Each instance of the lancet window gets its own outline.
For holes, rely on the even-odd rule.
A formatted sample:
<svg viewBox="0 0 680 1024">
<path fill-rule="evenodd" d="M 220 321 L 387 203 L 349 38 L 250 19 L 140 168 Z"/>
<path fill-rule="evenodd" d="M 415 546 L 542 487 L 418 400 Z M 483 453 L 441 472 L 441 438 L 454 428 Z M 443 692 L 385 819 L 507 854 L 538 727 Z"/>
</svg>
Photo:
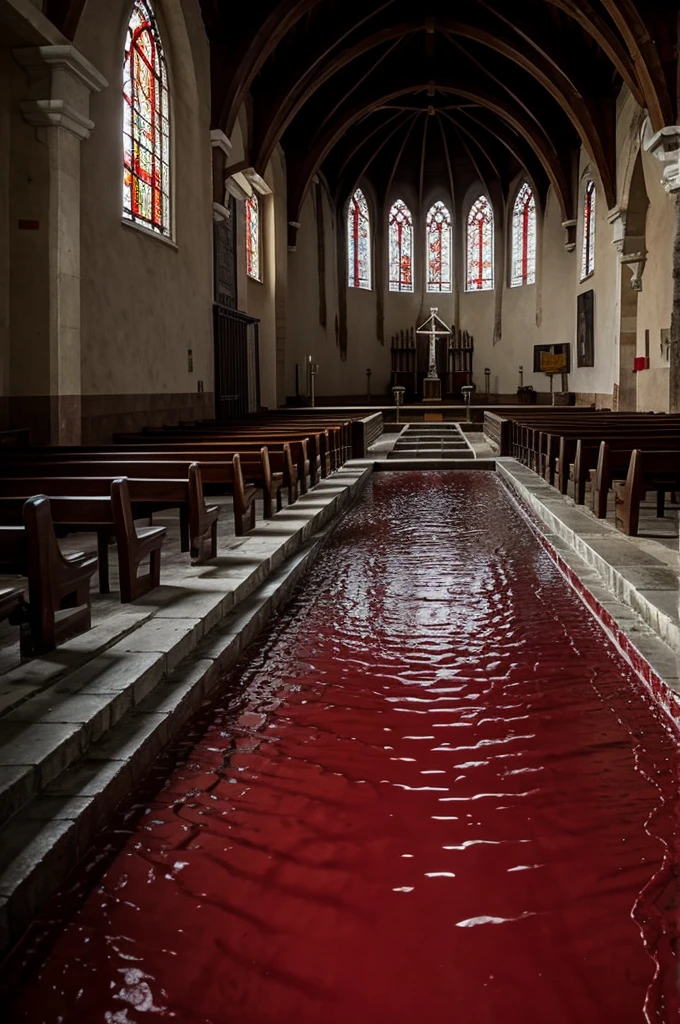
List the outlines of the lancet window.
<svg viewBox="0 0 680 1024">
<path fill-rule="evenodd" d="M 426 217 L 427 261 L 427 292 L 450 292 L 452 288 L 452 224 L 449 210 L 443 202 L 438 201 L 430 209 Z"/>
<path fill-rule="evenodd" d="M 123 217 L 165 236 L 171 235 L 171 125 L 167 69 L 160 37 L 152 7 L 148 0 L 134 0 L 127 33 L 123 74 L 124 114 L 123 119 L 124 174 L 123 183 Z"/>
<path fill-rule="evenodd" d="M 596 186 L 594 180 L 590 179 L 586 183 L 584 195 L 582 261 L 581 279 L 584 280 L 594 272 L 595 264 L 595 226 L 596 204 Z"/>
<path fill-rule="evenodd" d="M 262 281 L 261 268 L 261 249 L 260 245 L 261 237 L 260 210 L 258 194 L 254 192 L 246 201 L 245 207 L 246 213 L 246 263 L 248 276 L 258 281 Z"/>
<path fill-rule="evenodd" d="M 473 204 L 468 215 L 467 224 L 467 260 L 466 287 L 468 291 L 492 290 L 494 286 L 494 219 L 491 204 L 487 197 L 482 195 Z"/>
<path fill-rule="evenodd" d="M 413 278 L 413 222 L 410 210 L 402 200 L 397 200 L 392 206 L 389 212 L 389 290 L 397 292 L 410 292 L 414 291 Z"/>
<path fill-rule="evenodd" d="M 535 284 L 536 272 L 536 207 L 534 193 L 526 182 L 518 192 L 513 209 L 512 222 L 512 254 L 511 287 Z"/>
<path fill-rule="evenodd" d="M 368 205 L 365 197 L 361 189 L 357 188 L 349 202 L 347 230 L 348 238 L 348 286 L 370 290 L 371 286 L 370 220 Z"/>
</svg>

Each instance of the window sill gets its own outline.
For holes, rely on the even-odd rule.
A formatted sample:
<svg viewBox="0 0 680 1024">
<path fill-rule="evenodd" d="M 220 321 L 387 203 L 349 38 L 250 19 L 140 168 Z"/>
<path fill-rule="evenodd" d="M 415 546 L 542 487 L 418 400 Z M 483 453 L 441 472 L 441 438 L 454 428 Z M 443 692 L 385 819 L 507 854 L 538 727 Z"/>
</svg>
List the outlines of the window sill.
<svg viewBox="0 0 680 1024">
<path fill-rule="evenodd" d="M 594 277 L 594 275 L 595 271 L 593 270 L 585 276 L 580 278 L 580 283 L 582 284 Z"/>
<path fill-rule="evenodd" d="M 250 274 L 247 274 L 247 280 L 250 282 L 255 283 L 261 285 L 265 284 L 264 283 L 263 279 L 254 276 Z"/>
<path fill-rule="evenodd" d="M 130 220 L 123 218 L 121 221 L 122 226 L 164 245 L 177 252 L 179 248 L 175 242 L 170 238 L 162 235 L 142 225 Z"/>
</svg>

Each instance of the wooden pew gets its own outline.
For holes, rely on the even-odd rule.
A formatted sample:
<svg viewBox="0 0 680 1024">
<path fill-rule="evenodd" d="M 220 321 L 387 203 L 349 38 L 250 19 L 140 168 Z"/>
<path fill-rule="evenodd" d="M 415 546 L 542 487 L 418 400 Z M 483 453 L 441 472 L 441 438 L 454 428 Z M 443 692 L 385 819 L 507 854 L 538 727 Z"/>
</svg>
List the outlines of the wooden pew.
<svg viewBox="0 0 680 1024">
<path fill-rule="evenodd" d="M 241 535 L 246 516 L 258 490 L 263 492 L 265 518 L 272 518 L 274 502 L 281 509 L 281 488 L 287 487 L 289 505 L 297 499 L 299 473 L 293 461 L 290 445 L 284 444 L 280 450 L 272 453 L 266 446 L 241 453 L 238 468 L 234 469 L 234 453 L 225 451 L 222 446 L 204 445 L 163 445 L 123 449 L 119 446 L 85 447 L 67 447 L 31 449 L 29 456 L 13 454 L 0 465 L 0 474 L 30 472 L 30 470 L 8 468 L 30 466 L 30 460 L 37 460 L 44 468 L 40 472 L 49 473 L 49 466 L 62 462 L 66 468 L 80 463 L 108 464 L 103 472 L 134 477 L 142 475 L 132 464 L 141 462 L 152 464 L 143 476 L 176 476 L 184 473 L 192 462 L 200 462 L 203 485 L 215 486 L 222 494 L 230 486 L 233 490 L 236 534 Z M 51 475 L 88 475 L 89 471 L 70 469 Z M 299 445 L 300 454 L 304 454 L 304 446 Z"/>
<path fill-rule="evenodd" d="M 204 547 L 199 533 L 190 537 L 191 523 L 196 528 L 203 521 L 205 531 L 212 528 L 212 518 L 217 519 L 218 509 L 207 510 L 197 499 L 198 490 L 189 486 L 191 466 L 196 466 L 192 473 L 201 475 L 201 491 L 204 483 L 217 484 L 222 491 L 229 485 L 233 486 L 235 527 L 237 534 L 242 535 L 246 518 L 251 514 L 258 487 L 244 482 L 240 461 L 195 463 L 187 461 L 183 454 L 171 458 L 161 453 L 133 453 L 117 459 L 112 452 L 99 453 L 95 451 L 86 455 L 69 452 L 66 458 L 47 454 L 31 455 L 27 459 L 6 461 L 0 467 L 0 494 L 6 493 L 8 474 L 17 481 L 13 486 L 18 487 L 21 477 L 30 475 L 38 480 L 61 479 L 68 482 L 66 494 L 77 496 L 78 488 L 84 496 L 110 493 L 110 481 L 121 475 L 131 479 L 131 493 L 136 518 L 146 517 L 168 508 L 178 508 L 180 512 L 180 535 L 182 552 Z M 264 469 L 259 458 L 257 463 L 263 487 L 268 487 L 270 495 L 281 483 L 280 477 L 274 477 L 268 466 Z M 75 482 L 79 479 L 84 480 L 81 486 Z"/>
<path fill-rule="evenodd" d="M 28 576 L 29 605 L 24 604 L 12 613 L 12 621 L 21 626 L 20 639 L 21 654 L 25 656 L 44 654 L 52 650 L 60 643 L 89 629 L 91 625 L 90 580 L 97 567 L 97 555 L 77 553 L 66 557 L 62 554 L 55 536 L 51 513 L 51 503 L 46 497 L 40 495 L 29 498 L 21 508 L 22 525 L 0 527 L 0 571 Z"/>
<path fill-rule="evenodd" d="M 112 493 L 106 496 L 60 496 L 43 499 L 48 502 L 54 525 L 65 529 L 69 532 L 92 532 L 97 534 L 100 577 L 100 590 L 108 593 L 108 544 L 112 535 L 116 537 L 122 601 L 135 599 L 122 595 L 133 593 L 137 597 L 151 589 L 152 579 L 144 576 L 145 590 L 140 590 L 136 583 L 137 571 L 144 554 L 144 546 L 148 539 L 159 540 L 161 545 L 166 533 L 165 527 L 155 527 L 135 528 L 131 505 L 127 511 L 124 503 L 130 499 L 128 486 L 117 489 L 115 502 Z M 20 525 L 26 500 L 25 496 L 0 497 L 0 523 L 4 525 Z"/>
<path fill-rule="evenodd" d="M 259 452 L 265 446 L 269 452 L 284 450 L 284 445 L 288 445 L 297 467 L 297 472 L 301 493 L 307 493 L 307 477 L 311 486 L 317 483 L 319 478 L 327 476 L 320 452 L 320 439 L 318 434 L 306 434 L 297 436 L 290 431 L 261 433 L 241 434 L 235 436 L 202 434 L 183 435 L 179 434 L 156 434 L 152 432 L 129 435 L 116 435 L 118 450 L 129 450 L 140 448 L 146 451 L 157 450 L 169 451 L 188 450 L 197 452 L 212 451 L 230 455 L 237 454 L 242 456 L 247 452 Z"/>
<path fill-rule="evenodd" d="M 578 463 L 574 464 L 573 476 L 580 493 L 585 491 L 583 477 L 586 471 L 591 482 L 591 502 L 593 511 L 597 518 L 606 518 L 607 510 L 608 494 L 615 480 L 624 480 L 627 475 L 632 453 L 636 448 L 659 451 L 664 450 L 673 451 L 680 448 L 680 434 L 670 437 L 656 435 L 641 438 L 639 434 L 634 437 L 615 437 L 601 441 L 598 447 L 595 468 L 592 467 L 594 453 L 591 445 L 580 443 L 577 452 Z M 578 486 L 576 482 L 578 476 Z"/>
<path fill-rule="evenodd" d="M 625 481 L 614 481 L 616 520 L 616 527 L 628 536 L 637 536 L 639 527 L 639 517 L 640 503 L 644 498 L 647 490 L 657 490 L 657 513 L 663 513 L 663 502 L 666 490 L 680 490 L 680 449 L 673 451 L 661 451 L 634 449 L 631 455 L 629 467 Z"/>
<path fill-rule="evenodd" d="M 117 547 L 119 554 L 119 566 L 125 568 L 120 573 L 121 603 L 128 603 L 160 586 L 160 572 L 161 550 L 166 534 L 166 527 L 148 527 L 137 529 L 134 522 L 130 493 L 129 481 L 123 477 L 113 481 L 111 485 L 111 499 Z M 149 557 L 149 572 L 139 577 L 139 567 L 143 560 Z"/>
</svg>

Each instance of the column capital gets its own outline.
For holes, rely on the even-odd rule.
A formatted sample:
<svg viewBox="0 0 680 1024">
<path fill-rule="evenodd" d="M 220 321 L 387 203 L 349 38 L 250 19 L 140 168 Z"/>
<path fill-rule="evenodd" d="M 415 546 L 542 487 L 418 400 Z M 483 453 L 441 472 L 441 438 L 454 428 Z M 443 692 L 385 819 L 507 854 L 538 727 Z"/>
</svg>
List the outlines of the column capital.
<svg viewBox="0 0 680 1024">
<path fill-rule="evenodd" d="M 60 127 L 82 140 L 88 138 L 94 126 L 89 117 L 89 101 L 91 93 L 101 91 L 109 84 L 102 74 L 72 45 L 51 45 L 16 49 L 13 53 L 17 61 L 25 70 L 29 79 L 28 98 L 19 105 L 26 122 L 37 127 Z"/>
<path fill-rule="evenodd" d="M 680 125 L 672 125 L 664 127 L 655 133 L 652 132 L 650 123 L 647 119 L 643 133 L 643 149 L 657 158 L 662 165 L 662 183 L 666 192 L 670 194 L 680 193 Z"/>
</svg>

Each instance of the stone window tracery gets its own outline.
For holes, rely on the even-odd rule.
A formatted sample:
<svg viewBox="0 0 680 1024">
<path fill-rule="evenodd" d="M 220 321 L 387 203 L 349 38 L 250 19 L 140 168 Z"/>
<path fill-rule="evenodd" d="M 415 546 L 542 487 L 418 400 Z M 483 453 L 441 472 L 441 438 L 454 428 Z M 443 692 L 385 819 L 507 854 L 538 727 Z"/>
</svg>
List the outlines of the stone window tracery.
<svg viewBox="0 0 680 1024">
<path fill-rule="evenodd" d="M 361 189 L 357 188 L 350 200 L 348 208 L 347 233 L 348 241 L 348 286 L 352 287 L 370 290 L 371 286 L 370 220 L 368 205 L 365 197 Z"/>
<path fill-rule="evenodd" d="M 166 237 L 171 236 L 171 126 L 167 68 L 160 37 L 152 6 L 148 0 L 134 0 L 127 33 L 123 71 L 124 116 L 123 129 L 124 163 L 123 190 L 123 217 Z"/>
<path fill-rule="evenodd" d="M 411 212 L 404 202 L 399 199 L 392 206 L 389 213 L 389 290 L 397 292 L 410 292 L 414 291 L 413 278 L 413 222 Z"/>
<path fill-rule="evenodd" d="M 524 183 L 517 195 L 513 209 L 512 222 L 512 258 L 511 287 L 515 287 L 534 284 L 536 277 L 536 207 L 534 194 L 528 183 Z"/>
<path fill-rule="evenodd" d="M 450 292 L 452 288 L 452 223 L 449 211 L 445 204 L 441 201 L 437 201 L 429 210 L 426 218 L 427 260 L 427 292 Z"/>
<path fill-rule="evenodd" d="M 493 210 L 489 199 L 482 194 L 473 204 L 468 215 L 466 238 L 467 259 L 466 278 L 466 291 L 494 290 L 494 223 Z"/>
</svg>

